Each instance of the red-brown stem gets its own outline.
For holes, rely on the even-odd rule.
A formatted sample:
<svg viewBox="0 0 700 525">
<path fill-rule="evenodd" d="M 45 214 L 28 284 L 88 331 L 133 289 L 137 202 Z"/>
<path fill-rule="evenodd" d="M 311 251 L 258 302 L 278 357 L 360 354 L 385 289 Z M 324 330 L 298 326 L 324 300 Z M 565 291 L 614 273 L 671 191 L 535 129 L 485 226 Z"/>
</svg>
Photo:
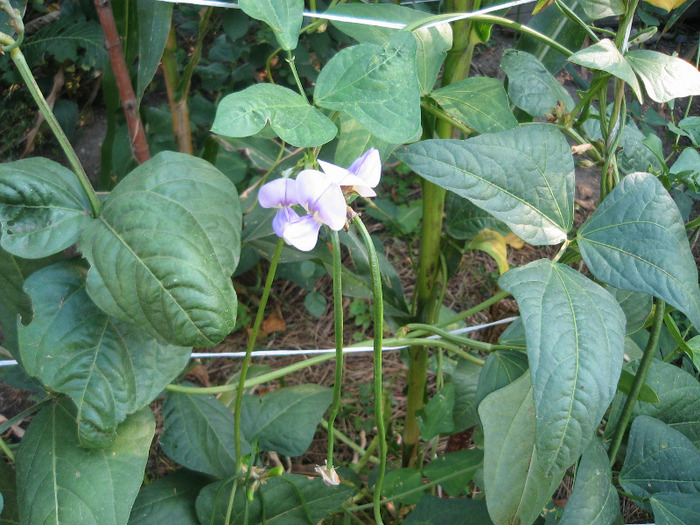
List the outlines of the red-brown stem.
<svg viewBox="0 0 700 525">
<path fill-rule="evenodd" d="M 109 0 L 94 0 L 96 8 L 105 37 L 105 46 L 108 52 L 126 119 L 131 139 L 131 147 L 138 163 L 141 164 L 149 159 L 150 155 L 143 127 L 138 110 L 137 103 L 122 50 L 120 39 Z"/>
</svg>

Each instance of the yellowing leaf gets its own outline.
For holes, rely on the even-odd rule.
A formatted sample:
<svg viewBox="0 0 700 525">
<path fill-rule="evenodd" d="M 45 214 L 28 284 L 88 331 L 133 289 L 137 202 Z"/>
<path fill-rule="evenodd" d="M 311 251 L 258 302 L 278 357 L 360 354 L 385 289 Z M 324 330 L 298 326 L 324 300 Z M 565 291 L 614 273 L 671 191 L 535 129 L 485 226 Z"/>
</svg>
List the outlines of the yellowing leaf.
<svg viewBox="0 0 700 525">
<path fill-rule="evenodd" d="M 468 249 L 476 250 L 480 250 L 490 255 L 498 264 L 500 274 L 504 274 L 509 268 L 507 260 L 507 247 L 505 237 L 499 233 L 487 228 L 477 234 L 468 245 Z"/>
<path fill-rule="evenodd" d="M 670 12 L 672 10 L 682 5 L 689 0 L 644 0 L 648 3 L 655 6 L 666 10 Z"/>
<path fill-rule="evenodd" d="M 505 240 L 506 244 L 514 249 L 518 250 L 523 248 L 526 242 L 515 234 L 511 232 L 505 236 Z"/>
</svg>

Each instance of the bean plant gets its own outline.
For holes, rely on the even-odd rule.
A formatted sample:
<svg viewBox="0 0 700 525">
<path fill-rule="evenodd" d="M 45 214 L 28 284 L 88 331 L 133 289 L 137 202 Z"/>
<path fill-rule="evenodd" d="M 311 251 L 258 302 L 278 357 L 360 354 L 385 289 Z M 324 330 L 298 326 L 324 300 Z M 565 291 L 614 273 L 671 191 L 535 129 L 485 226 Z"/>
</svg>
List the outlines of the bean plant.
<svg viewBox="0 0 700 525">
<path fill-rule="evenodd" d="M 0 379 L 28 391 L 34 406 L 0 425 L 0 523 L 119 524 L 393 523 L 438 524 L 622 523 L 621 497 L 653 516 L 655 523 L 694 524 L 700 517 L 700 335 L 700 287 L 692 246 L 700 226 L 690 212 L 700 184 L 700 117 L 689 114 L 693 96 L 700 95 L 698 64 L 646 48 L 656 29 L 637 18 L 638 0 L 540 0 L 528 26 L 505 17 L 503 6 L 487 0 L 448 0 L 435 7 L 339 1 L 239 0 L 237 7 L 264 27 L 296 90 L 268 78 L 221 97 L 211 129 L 216 144 L 266 143 L 278 156 L 241 191 L 217 166 L 218 146 L 194 156 L 186 103 L 193 68 L 178 72 L 170 2 L 128 0 L 139 12 L 138 104 L 162 57 L 179 151 L 161 151 L 118 180 L 109 193 L 97 193 L 34 79 L 22 52 L 24 0 L 0 0 L 0 41 L 57 138 L 70 168 L 41 156 L 0 164 L 0 316 L 4 359 Z M 278 266 L 310 263 L 333 278 L 335 353 L 308 358 L 288 367 L 252 373 L 251 361 Z M 356 443 L 334 427 L 343 404 L 343 296 L 371 301 L 373 426 L 367 446 Z M 399 176 L 420 183 L 422 196 L 414 293 L 409 301 L 380 241 L 366 229 L 366 211 L 383 214 L 381 177 L 400 161 Z M 184 380 L 194 348 L 214 347 L 237 329 L 237 296 L 231 276 L 268 259 L 255 319 L 245 334 L 247 349 L 234 377 L 219 386 L 197 387 Z M 458 311 L 445 310 L 444 291 L 464 251 L 477 248 L 495 256 L 499 264 L 498 291 L 483 301 L 466 299 Z M 520 315 L 493 344 L 454 331 L 468 318 L 512 296 Z M 507 81 L 470 74 L 474 50 L 489 42 L 495 25 L 522 36 L 499 63 Z M 299 75 L 295 57 L 309 37 L 331 30 L 352 42 L 335 50 L 310 82 Z M 395 420 L 382 367 L 384 347 L 406 346 L 406 416 Z M 260 396 L 249 389 L 334 358 L 334 388 L 311 384 L 277 387 Z M 291 472 L 283 458 L 302 456 L 322 428 L 328 455 L 312 477 Z M 576 215 L 576 165 L 596 172 L 600 197 L 592 213 Z M 631 110 L 654 102 L 669 110 L 662 134 L 639 130 Z M 506 257 L 507 241 L 519 240 L 552 255 L 511 269 Z M 152 481 L 146 468 L 157 427 L 152 406 L 159 406 L 158 452 L 170 459 L 171 473 Z M 439 440 L 472 428 L 469 447 L 444 454 Z M 578 92 L 567 91 L 556 78 L 563 67 L 581 77 Z M 201 49 L 215 2 L 189 2 L 206 6 L 196 46 Z M 336 459 L 338 439 L 357 452 L 358 462 L 347 464 Z M 19 444 L 6 440 L 8 428 L 32 416 Z M 683 1 L 652 1 L 664 10 L 684 9 Z"/>
</svg>

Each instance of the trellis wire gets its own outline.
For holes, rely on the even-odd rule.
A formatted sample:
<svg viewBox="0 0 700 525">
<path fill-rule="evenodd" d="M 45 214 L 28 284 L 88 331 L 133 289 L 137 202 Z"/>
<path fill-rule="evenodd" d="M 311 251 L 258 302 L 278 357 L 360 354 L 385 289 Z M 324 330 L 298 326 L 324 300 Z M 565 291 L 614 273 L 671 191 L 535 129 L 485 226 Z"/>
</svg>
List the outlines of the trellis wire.
<svg viewBox="0 0 700 525">
<path fill-rule="evenodd" d="M 304 11 L 304 16 L 312 18 L 318 18 L 328 20 L 335 21 L 395 29 L 404 29 L 408 24 L 403 23 L 357 17 L 342 15 L 338 15 L 320 12 Z M 501 4 L 492 6 L 470 12 L 455 14 L 455 16 L 426 24 L 423 28 L 430 28 L 444 23 L 448 23 L 469 18 L 526 4 L 534 3 L 538 0 L 515 0 Z M 233 8 L 240 9 L 238 4 L 217 0 L 157 0 L 162 2 L 195 5 L 213 7 Z"/>
<path fill-rule="evenodd" d="M 279 357 L 299 355 L 311 355 L 331 353 L 335 353 L 335 348 L 325 348 L 321 349 L 289 349 L 263 350 L 253 351 L 251 357 Z M 192 359 L 218 358 L 241 358 L 245 356 L 245 351 L 238 352 L 194 352 L 190 355 Z M 484 324 L 461 328 L 448 332 L 454 335 L 476 331 L 495 326 L 512 322 L 518 317 L 510 317 L 504 319 Z M 344 354 L 364 353 L 373 352 L 373 346 L 352 346 L 343 349 Z M 16 360 L 5 360 L 0 362 L 0 367 L 9 366 L 13 366 L 18 364 Z M 403 349 L 411 345 L 384 347 L 382 351 L 393 351 Z M 440 336 L 435 335 L 427 337 L 429 339 L 441 339 Z"/>
</svg>

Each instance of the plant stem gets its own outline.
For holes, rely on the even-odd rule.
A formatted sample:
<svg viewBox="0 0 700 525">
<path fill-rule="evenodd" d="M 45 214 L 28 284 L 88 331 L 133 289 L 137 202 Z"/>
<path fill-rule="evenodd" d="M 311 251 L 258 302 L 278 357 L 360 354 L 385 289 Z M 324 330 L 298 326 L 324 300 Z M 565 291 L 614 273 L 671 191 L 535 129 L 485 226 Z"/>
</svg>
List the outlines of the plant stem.
<svg viewBox="0 0 700 525">
<path fill-rule="evenodd" d="M 0 438 L 0 451 L 4 452 L 10 461 L 15 462 L 15 458 L 14 454 L 1 437 Z"/>
<path fill-rule="evenodd" d="M 441 109 L 425 102 L 421 102 L 421 108 L 428 113 L 447 123 L 453 127 L 460 130 L 467 135 L 471 135 L 475 133 L 475 130 L 467 126 Z"/>
<path fill-rule="evenodd" d="M 639 364 L 636 374 L 615 429 L 609 450 L 609 455 L 611 466 L 615 463 L 617 454 L 621 445 L 622 440 L 638 396 L 644 384 L 648 370 L 656 352 L 665 313 L 665 302 L 657 298 L 655 307 L 656 309 L 652 323 L 650 336 Z"/>
<path fill-rule="evenodd" d="M 256 343 L 257 337 L 264 317 L 265 309 L 270 293 L 271 287 L 275 276 L 276 270 L 284 244 L 284 240 L 280 238 L 277 243 L 276 248 L 270 263 L 270 266 L 258 309 L 250 335 L 249 341 L 245 357 L 242 364 L 238 383 L 234 417 L 235 423 L 234 436 L 235 434 L 235 463 L 236 461 L 235 475 L 239 474 L 242 459 L 241 454 L 242 453 L 240 429 L 242 397 L 245 386 L 245 381 L 249 366 L 250 360 L 250 355 Z"/>
<path fill-rule="evenodd" d="M 295 58 L 290 50 L 287 53 L 287 61 L 289 65 L 296 83 L 299 92 L 304 99 L 308 102 L 308 98 L 301 82 L 295 63 Z"/>
<path fill-rule="evenodd" d="M 326 420 L 321 420 L 321 427 L 325 430 L 330 434 L 332 432 L 338 439 L 340 441 L 344 443 L 354 451 L 364 455 L 367 451 L 360 446 L 351 439 L 337 429 L 331 427 L 329 422 L 324 421 Z M 368 460 L 374 463 L 379 463 L 379 459 L 373 456 L 369 456 Z"/>
<path fill-rule="evenodd" d="M 191 130 L 187 97 L 187 92 L 183 94 L 179 93 L 177 88 L 180 80 L 175 53 L 177 50 L 177 40 L 175 26 L 171 25 L 168 37 L 162 58 L 162 64 L 163 72 L 170 109 L 173 120 L 173 129 L 179 151 L 183 153 L 193 154 L 193 150 Z"/>
<path fill-rule="evenodd" d="M 351 220 L 358 229 L 368 252 L 369 264 L 372 280 L 372 288 L 374 304 L 374 352 L 373 383 L 374 409 L 379 445 L 379 460 L 378 473 L 374 488 L 374 497 L 373 506 L 376 525 L 382 525 L 381 508 L 381 493 L 386 465 L 387 448 L 384 415 L 384 405 L 382 368 L 383 300 L 383 292 L 379 262 L 375 246 L 368 231 L 358 215 Z"/>
<path fill-rule="evenodd" d="M 334 334 L 336 353 L 335 371 L 333 395 L 333 399 L 329 415 L 328 425 L 330 429 L 328 435 L 328 444 L 327 465 L 329 469 L 333 467 L 333 459 L 334 437 L 335 431 L 334 426 L 335 420 L 340 409 L 341 401 L 343 373 L 343 325 L 342 282 L 341 251 L 338 232 L 331 230 L 331 234 L 333 257 L 333 295 L 334 317 Z"/>
<path fill-rule="evenodd" d="M 15 48 L 10 51 L 10 55 L 32 96 L 34 100 L 39 107 L 47 123 L 56 137 L 70 164 L 78 178 L 80 184 L 90 204 L 91 210 L 93 217 L 98 217 L 100 212 L 101 204 L 78 157 L 69 140 L 58 122 L 34 78 L 23 54 L 19 48 Z"/>
<path fill-rule="evenodd" d="M 451 325 L 478 313 L 498 302 L 512 295 L 508 292 L 501 290 L 488 299 L 448 320 L 435 324 L 436 327 L 441 328 Z"/>
<path fill-rule="evenodd" d="M 139 112 L 138 104 L 135 96 L 122 50 L 121 42 L 109 0 L 95 0 L 94 2 L 105 37 L 105 44 L 114 74 L 127 123 L 127 127 L 131 138 L 131 147 L 138 163 L 141 164 L 150 158 L 149 150 Z"/>
</svg>

